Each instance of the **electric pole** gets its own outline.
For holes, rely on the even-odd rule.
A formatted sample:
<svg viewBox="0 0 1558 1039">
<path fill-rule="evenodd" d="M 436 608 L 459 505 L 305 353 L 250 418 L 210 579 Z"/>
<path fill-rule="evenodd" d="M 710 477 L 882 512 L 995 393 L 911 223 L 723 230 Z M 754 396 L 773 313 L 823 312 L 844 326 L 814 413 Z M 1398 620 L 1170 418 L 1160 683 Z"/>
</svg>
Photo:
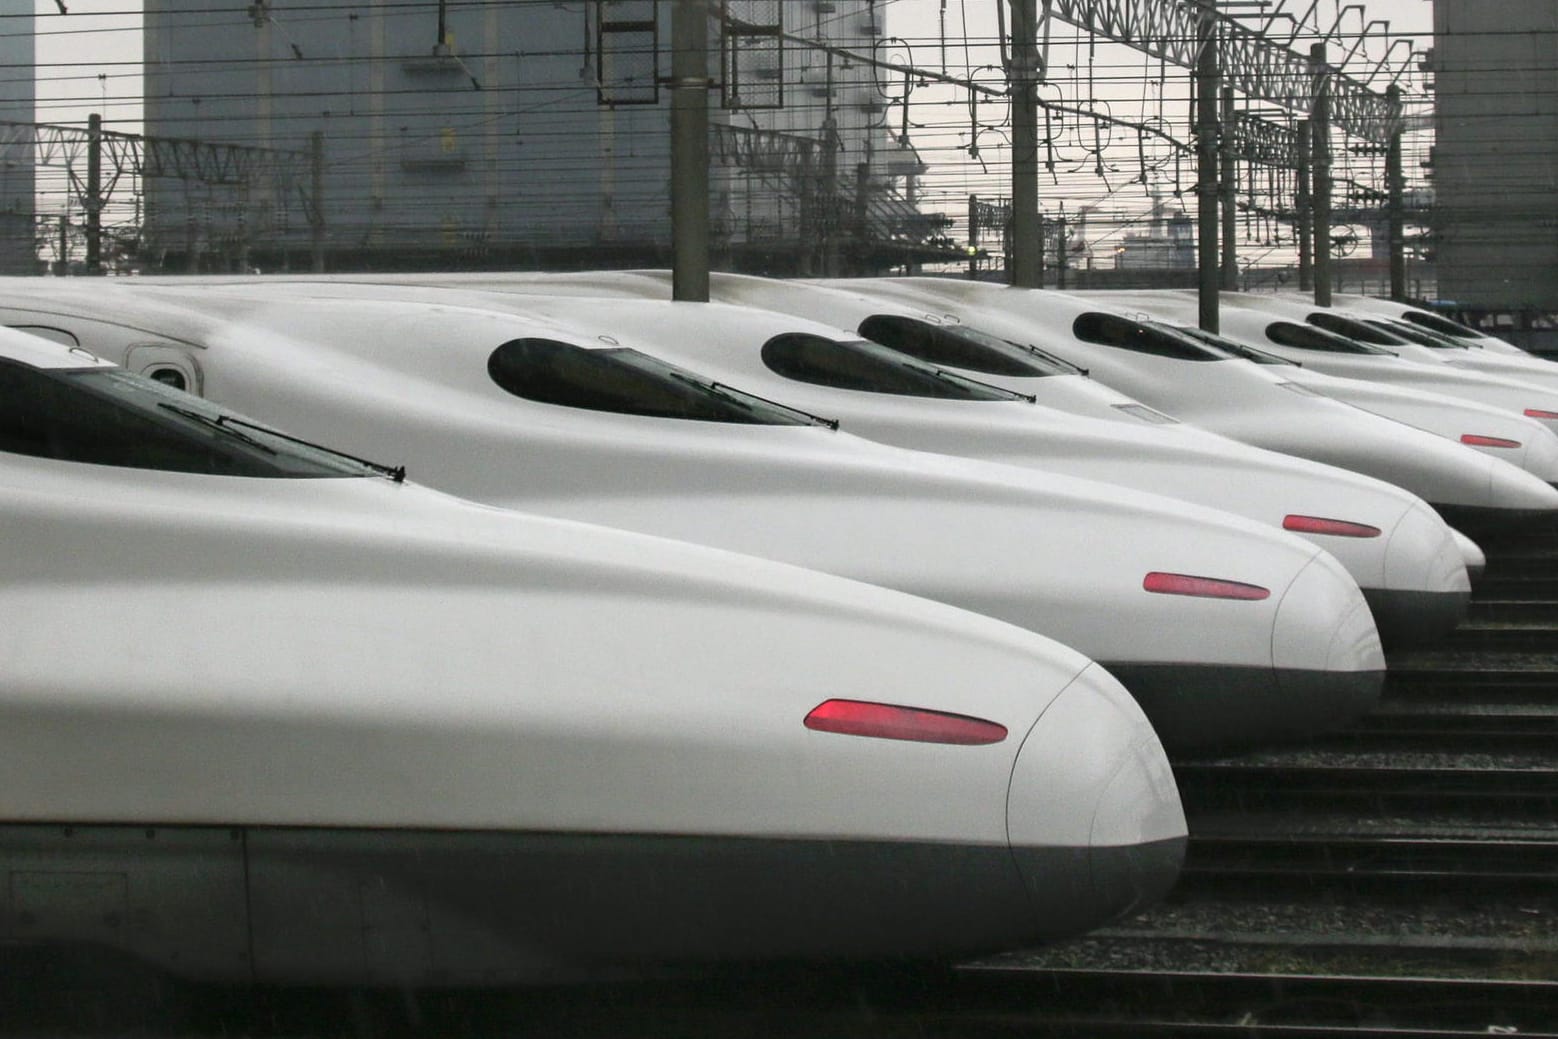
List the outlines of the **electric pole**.
<svg viewBox="0 0 1558 1039">
<path fill-rule="evenodd" d="M 1038 82 L 1040 73 L 1037 46 L 1037 0 L 1011 0 L 1012 24 L 1012 64 L 1009 73 L 1012 92 L 1012 179 L 1013 224 L 1011 238 L 1011 285 L 1036 289 L 1042 286 L 1042 245 L 1038 201 Z"/>
<path fill-rule="evenodd" d="M 86 240 L 85 273 L 89 276 L 101 275 L 101 211 L 102 125 L 101 114 L 91 113 L 88 120 L 88 163 L 84 205 L 86 224 Z"/>
<path fill-rule="evenodd" d="M 1298 166 L 1296 172 L 1295 205 L 1295 227 L 1297 239 L 1298 265 L 1298 287 L 1301 292 L 1313 291 L 1312 221 L 1313 215 L 1311 184 L 1311 168 L 1312 136 L 1310 120 L 1300 120 L 1297 125 Z"/>
<path fill-rule="evenodd" d="M 1399 119 L 1391 130 L 1386 152 L 1387 216 L 1390 272 L 1390 295 L 1393 300 L 1403 301 L 1407 298 L 1404 231 L 1404 196 L 1402 160 L 1402 126 Z M 1399 112 L 1401 92 L 1399 87 L 1393 84 L 1386 91 L 1392 107 Z"/>
<path fill-rule="evenodd" d="M 1311 46 L 1310 61 L 1313 83 L 1313 96 L 1311 118 L 1311 132 L 1313 193 L 1314 300 L 1318 306 L 1330 307 L 1332 299 L 1331 248 L 1331 184 L 1329 73 L 1326 45 L 1322 42 Z"/>
<path fill-rule="evenodd" d="M 672 294 L 673 300 L 705 302 L 709 300 L 709 263 L 708 90 L 708 0 L 675 0 L 672 19 L 671 118 L 671 210 L 673 261 Z"/>
<path fill-rule="evenodd" d="M 1221 131 L 1219 135 L 1221 166 L 1219 191 L 1221 203 L 1221 289 L 1231 291 L 1238 289 L 1236 188 L 1237 184 L 1237 161 L 1230 131 L 1234 124 L 1234 89 L 1226 86 L 1221 89 Z"/>
<path fill-rule="evenodd" d="M 1199 17 L 1197 25 L 1196 106 L 1198 232 L 1198 264 L 1199 328 L 1214 334 L 1219 331 L 1219 221 L 1218 202 L 1219 144 L 1218 109 L 1220 76 L 1217 49 L 1215 14 L 1215 0 L 1199 0 Z"/>
</svg>

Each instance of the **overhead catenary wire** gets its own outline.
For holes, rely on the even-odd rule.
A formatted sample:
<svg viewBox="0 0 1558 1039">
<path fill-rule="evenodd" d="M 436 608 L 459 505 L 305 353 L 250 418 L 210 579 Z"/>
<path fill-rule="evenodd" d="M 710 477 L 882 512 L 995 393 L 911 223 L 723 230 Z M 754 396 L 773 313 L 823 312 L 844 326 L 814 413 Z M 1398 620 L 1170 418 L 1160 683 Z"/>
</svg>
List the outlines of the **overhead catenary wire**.
<svg viewBox="0 0 1558 1039">
<path fill-rule="evenodd" d="M 1188 130 L 1158 113 L 1180 110 L 1189 93 L 1160 64 L 1157 91 L 1149 90 L 1151 74 L 1137 54 L 1092 40 L 1088 34 L 1051 27 L 1053 46 L 1086 44 L 1093 52 L 1085 84 L 1074 70 L 1052 68 L 1043 107 L 1061 117 L 1071 143 L 1046 141 L 1061 152 L 1045 176 L 1052 182 L 1044 195 L 1049 206 L 1068 203 L 1073 210 L 1092 202 L 1118 199 L 1118 190 L 1102 181 L 1124 167 L 1139 173 L 1144 195 L 1156 184 L 1168 189 L 1171 165 L 1188 145 Z M 957 217 L 968 192 L 967 147 L 972 123 L 966 112 L 954 119 L 930 88 L 903 99 L 902 115 L 915 126 L 915 147 L 933 167 L 919 179 L 919 200 L 925 209 L 941 208 Z M 1005 158 L 1000 138 L 977 126 L 999 127 L 1005 120 L 1005 83 L 979 72 L 976 57 L 997 47 L 996 33 L 973 26 L 947 54 L 953 68 L 931 71 L 931 83 L 987 98 L 992 107 L 973 120 L 973 137 L 986 133 L 987 192 L 1000 193 Z M 506 145 L 491 165 L 499 173 L 531 168 L 553 176 L 584 175 L 590 167 L 580 162 L 539 156 L 544 144 L 564 138 L 566 131 L 530 125 L 517 133 L 533 145 L 523 157 Z M 272 124 L 280 134 L 295 126 L 299 132 L 341 96 L 334 91 L 279 90 Z M 541 113 L 579 88 L 578 80 L 499 85 L 514 115 Z M 408 118 L 437 111 L 461 132 L 477 132 L 486 114 L 482 104 L 441 93 L 426 105 L 406 107 Z M 377 147 L 398 138 L 394 126 L 377 135 L 331 131 L 330 163 L 346 171 Z M 289 3 L 285 11 L 288 23 L 299 26 L 342 16 L 352 3 Z M 187 125 L 208 127 L 238 143 L 255 143 L 241 118 L 190 113 Z M 541 61 L 562 55 L 553 50 L 488 52 L 478 47 L 461 49 L 462 59 L 473 64 L 489 60 Z M 40 75 L 60 74 L 59 84 L 98 85 L 89 69 L 60 64 L 40 67 Z M 431 2 L 384 2 L 386 17 L 427 18 L 438 6 Z M 272 58 L 226 63 L 236 72 L 268 62 L 275 75 L 285 76 L 285 64 L 298 60 L 285 51 Z M 134 104 L 135 91 L 114 86 L 91 101 L 114 108 Z M 185 8 L 191 16 L 216 20 L 233 15 L 230 7 L 203 3 Z M 969 25 L 974 13 L 989 14 L 994 5 L 959 3 L 954 24 Z M 364 68 L 363 59 L 310 57 L 311 67 Z M 1106 96 L 1122 86 L 1140 99 L 1121 114 L 1108 110 L 1121 102 Z M 820 115 L 822 106 L 791 98 L 790 106 L 799 120 Z M 238 92 L 203 96 L 198 102 L 208 108 L 243 96 Z M 452 21 L 480 9 L 480 3 L 449 3 Z M 939 52 L 938 37 L 908 34 L 905 38 L 912 47 L 923 42 Z M 187 118 L 167 110 L 162 113 L 170 132 L 178 131 Z M 1124 207 L 1116 218 L 1123 222 L 1141 217 L 1140 211 Z M 203 65 L 168 65 L 172 72 L 198 71 Z M 1095 224 L 1106 227 L 1113 217 L 1101 208 Z M 628 151 L 635 130 L 618 131 Z M 915 0 L 880 4 L 883 9 L 903 8 Z M 392 102 L 410 97 L 415 91 L 385 95 Z M 1107 126 L 1127 131 L 1108 142 Z M 1093 140 L 1075 141 L 1072 135 L 1084 132 Z M 630 156 L 616 158 L 627 169 Z M 563 5 L 582 11 L 584 4 Z M 966 76 L 963 86 L 950 82 Z M 196 98 L 182 101 L 195 108 Z"/>
</svg>

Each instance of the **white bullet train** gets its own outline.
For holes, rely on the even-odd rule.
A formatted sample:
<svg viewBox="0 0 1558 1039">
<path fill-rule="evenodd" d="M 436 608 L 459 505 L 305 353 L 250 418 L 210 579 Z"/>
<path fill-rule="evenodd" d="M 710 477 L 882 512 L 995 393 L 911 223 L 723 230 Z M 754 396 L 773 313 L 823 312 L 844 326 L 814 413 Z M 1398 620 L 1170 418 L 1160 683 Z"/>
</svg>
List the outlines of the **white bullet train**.
<svg viewBox="0 0 1558 1039">
<path fill-rule="evenodd" d="M 0 944 L 107 947 L 199 980 L 325 984 L 497 984 L 769 958 L 948 958 L 1076 933 L 1162 894 L 1175 880 L 1187 831 L 1160 741 L 1119 683 L 1085 657 L 1035 634 L 943 605 L 783 565 L 660 539 L 470 504 L 258 426 L 235 414 L 49 342 L 0 331 L 0 890 Z"/>
<path fill-rule="evenodd" d="M 1499 337 L 1490 335 L 1423 308 L 1390 300 L 1353 294 L 1333 294 L 1333 306 L 1398 319 L 1455 340 L 1469 347 L 1482 349 L 1492 353 L 1519 358 L 1547 361 Z M 1301 297 L 1286 294 L 1282 297 L 1302 301 Z"/>
<path fill-rule="evenodd" d="M 825 286 L 812 281 L 710 272 L 710 297 L 717 302 L 770 310 L 853 331 L 865 338 L 948 368 L 958 369 L 958 354 L 968 351 L 986 352 L 990 337 L 1015 333 L 998 318 L 989 328 L 961 324 L 955 316 L 928 312 L 922 307 L 884 303 L 880 298 L 852 290 L 853 282 Z M 671 274 L 666 269 L 598 272 L 401 275 L 367 283 L 392 286 L 401 299 L 415 286 L 445 292 L 453 289 L 566 296 L 619 296 L 648 299 L 671 298 Z M 1027 343 L 1018 357 L 1006 353 L 1011 374 L 1043 376 L 1026 382 L 1024 392 L 1042 406 L 1074 414 L 1152 428 L 1175 423 L 1173 419 L 1092 378 L 1081 368 Z M 1188 441 L 1204 436 L 1202 432 L 1180 426 L 1168 435 Z M 379 276 L 345 276 L 332 280 L 365 281 Z M 1226 439 L 1212 436 L 1201 442 L 1226 445 Z M 436 299 L 444 297 L 424 294 L 417 298 Z"/>
<path fill-rule="evenodd" d="M 1550 429 L 1558 431 L 1558 384 L 1550 385 L 1526 378 L 1516 359 L 1504 360 L 1501 374 L 1448 363 L 1444 353 L 1386 334 L 1344 314 L 1280 298 L 1247 293 L 1223 293 L 1228 332 L 1244 337 L 1260 336 L 1259 347 L 1323 373 L 1440 393 L 1482 403 L 1533 419 Z M 1383 345 L 1367 342 L 1366 338 L 1380 339 Z"/>
<path fill-rule="evenodd" d="M 1219 350 L 1269 366 L 1285 380 L 1322 395 L 1393 420 L 1438 435 L 1517 466 L 1549 483 L 1558 483 L 1558 435 L 1532 419 L 1509 410 L 1440 393 L 1360 379 L 1325 374 L 1304 363 L 1276 355 L 1265 348 L 1266 339 L 1260 330 L 1265 322 L 1261 313 L 1231 308 L 1221 311 L 1220 334 L 1214 336 L 1197 329 L 1198 306 L 1194 298 L 1179 292 L 1089 292 L 1085 297 L 1114 303 L 1125 312 L 1146 313 L 1176 327 L 1180 331 Z"/>
<path fill-rule="evenodd" d="M 1171 751 L 1250 744 L 1342 725 L 1376 703 L 1384 669 L 1377 629 L 1357 584 L 1330 555 L 1290 535 L 1227 514 L 1089 481 L 889 447 L 837 431 L 818 419 L 762 400 L 633 348 L 626 332 L 598 337 L 518 314 L 403 301 L 249 297 L 238 293 L 158 291 L 158 300 L 205 308 L 183 328 L 135 305 L 151 287 L 98 286 L 87 297 L 100 305 L 98 320 L 51 313 L 54 331 L 150 374 L 196 371 L 206 397 L 351 451 L 395 454 L 414 475 L 468 498 L 740 550 L 949 602 L 1047 634 L 1102 662 L 1134 693 Z"/>
<path fill-rule="evenodd" d="M 1529 389 L 1539 389 L 1547 393 L 1558 392 L 1558 368 L 1551 361 L 1526 354 L 1518 355 L 1488 351 L 1466 341 L 1401 319 L 1343 306 L 1324 309 L 1309 306 L 1306 318 L 1308 323 L 1362 343 L 1382 348 L 1403 357 L 1517 382 Z M 1549 421 L 1558 420 L 1558 413 L 1548 413 L 1530 407 L 1523 412 L 1528 416 Z"/>
<path fill-rule="evenodd" d="M 1245 363 L 1167 329 L 1158 329 L 1089 297 L 952 279 L 896 278 L 851 281 L 864 291 L 925 296 L 975 322 L 984 309 L 1027 317 L 1042 345 L 1089 369 L 1092 376 L 1160 410 L 1245 443 L 1363 473 L 1405 488 L 1431 503 L 1456 527 L 1475 533 L 1554 514 L 1558 507 L 1558 494 L 1546 478 L 1558 475 L 1558 456 L 1530 455 L 1520 460 L 1542 471 L 1538 474 L 1439 437 L 1322 397 L 1266 367 Z"/>
<path fill-rule="evenodd" d="M 1007 394 L 994 399 L 965 382 L 950 383 L 925 365 L 820 324 L 732 307 L 679 308 L 578 298 L 563 293 L 617 293 L 632 301 L 669 294 L 664 276 L 608 273 L 513 280 L 508 297 L 462 295 L 445 288 L 425 290 L 416 298 L 505 308 L 571 324 L 588 336 L 628 327 L 658 355 L 726 382 L 838 417 L 845 427 L 880 442 L 1098 480 L 1210 506 L 1299 533 L 1336 556 L 1362 587 L 1386 645 L 1430 641 L 1455 628 L 1470 596 L 1466 556 L 1479 566 L 1485 559 L 1473 543 L 1465 545 L 1421 499 L 1388 483 L 1245 445 L 1180 423 L 1097 385 L 1063 363 L 1039 358 L 1023 369 L 1022 390 L 1042 400 L 1062 396 L 1093 410 L 1123 408 L 1153 416 L 1138 426 L 1014 403 Z M 719 297 L 784 304 L 786 313 L 824 312 L 833 323 L 854 326 L 913 352 L 934 335 L 935 360 L 988 348 L 1008 362 L 1027 361 L 1032 355 L 967 327 L 928 324 L 914 313 L 857 295 L 800 283 L 715 274 L 711 286 Z M 786 367 L 775 351 L 782 337 L 805 337 L 806 370 Z M 399 283 L 389 292 L 402 299 L 415 290 Z M 541 299 L 515 299 L 529 285 Z"/>
</svg>

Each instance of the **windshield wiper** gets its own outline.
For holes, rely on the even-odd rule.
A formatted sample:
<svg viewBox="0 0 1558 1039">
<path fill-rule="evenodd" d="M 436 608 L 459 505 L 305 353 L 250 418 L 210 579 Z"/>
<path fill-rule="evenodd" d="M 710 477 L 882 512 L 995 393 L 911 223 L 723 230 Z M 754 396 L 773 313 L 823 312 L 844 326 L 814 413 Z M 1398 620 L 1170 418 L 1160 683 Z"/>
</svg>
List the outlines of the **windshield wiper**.
<svg viewBox="0 0 1558 1039">
<path fill-rule="evenodd" d="M 1010 398 L 1024 400 L 1031 404 L 1037 404 L 1037 395 L 1027 394 L 994 384 L 982 381 L 959 373 L 955 373 L 939 367 L 934 367 L 933 370 L 937 376 L 955 384 L 962 382 L 997 392 Z"/>
<path fill-rule="evenodd" d="M 839 427 L 839 420 L 825 418 L 785 404 L 712 380 L 705 381 L 678 371 L 669 371 L 669 375 L 683 383 L 714 394 L 721 399 L 750 412 L 756 411 L 750 401 L 757 401 L 787 413 L 799 416 L 810 424 L 823 426 L 836 431 Z"/>
<path fill-rule="evenodd" d="M 1086 377 L 1090 376 L 1089 370 L 1066 360 L 1056 355 L 1031 344 L 1010 340 L 1002 340 L 1010 344 L 1026 351 L 1032 355 L 1049 362 L 1063 369 L 1067 369 L 1076 374 Z"/>
<path fill-rule="evenodd" d="M 239 427 L 246 427 L 291 443 L 303 446 L 337 457 L 346 459 L 387 477 L 398 483 L 405 482 L 406 466 L 389 466 L 366 459 L 240 418 L 223 414 L 214 417 L 168 402 L 159 402 L 158 406 L 181 416 L 222 432 L 270 455 L 277 455 L 277 450 L 244 432 Z"/>
<path fill-rule="evenodd" d="M 273 456 L 278 453 L 275 449 L 238 429 L 234 428 L 223 421 L 225 416 L 212 416 L 168 402 L 158 402 L 157 406 L 210 429 L 214 429 L 255 449 Z"/>
<path fill-rule="evenodd" d="M 398 483 L 404 482 L 406 475 L 405 465 L 391 466 L 347 453 L 343 451 L 261 425 L 239 417 L 223 415 L 217 421 L 226 427 L 241 425 L 290 442 L 355 462 Z"/>
</svg>

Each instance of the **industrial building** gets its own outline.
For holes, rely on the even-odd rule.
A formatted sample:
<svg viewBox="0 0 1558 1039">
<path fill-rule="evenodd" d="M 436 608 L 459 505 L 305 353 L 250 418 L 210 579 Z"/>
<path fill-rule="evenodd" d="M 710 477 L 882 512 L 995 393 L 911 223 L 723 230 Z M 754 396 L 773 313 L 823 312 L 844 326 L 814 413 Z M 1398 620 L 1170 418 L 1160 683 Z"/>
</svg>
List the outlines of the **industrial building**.
<svg viewBox="0 0 1558 1039">
<path fill-rule="evenodd" d="M 669 5 L 640 0 L 407 6 L 376 0 L 348 7 L 298 7 L 271 0 L 222 8 L 191 0 L 148 0 L 145 11 L 145 134 L 246 147 L 248 176 L 229 183 L 146 180 L 143 253 L 149 265 L 173 269 L 298 268 L 323 256 L 331 269 L 664 264 L 670 250 Z M 875 0 L 794 3 L 775 0 L 731 0 L 712 6 L 709 40 L 712 252 L 721 266 L 777 273 L 865 272 L 936 256 L 940 218 L 921 215 L 911 202 L 920 158 L 892 132 L 876 69 L 852 56 L 869 55 L 886 30 Z"/>
<path fill-rule="evenodd" d="M 0 140 L 4 145 L 0 150 L 0 274 L 34 274 L 38 270 L 35 192 L 36 187 L 35 154 L 30 134 L 14 132 L 16 127 L 8 124 L 28 124 L 35 120 L 35 85 L 33 76 L 11 74 L 0 78 Z M 0 35 L 0 67 L 13 70 L 31 70 L 35 64 L 35 41 L 31 31 L 30 6 L 28 11 L 13 18 L 13 31 Z M 24 31 L 14 31 L 19 25 Z"/>
<path fill-rule="evenodd" d="M 1440 299 L 1492 308 L 1558 308 L 1558 6 L 1529 0 L 1435 0 L 1435 44 L 1430 66 L 1436 82 L 1435 146 L 1432 167 L 1436 198 L 1434 215 Z"/>
</svg>

